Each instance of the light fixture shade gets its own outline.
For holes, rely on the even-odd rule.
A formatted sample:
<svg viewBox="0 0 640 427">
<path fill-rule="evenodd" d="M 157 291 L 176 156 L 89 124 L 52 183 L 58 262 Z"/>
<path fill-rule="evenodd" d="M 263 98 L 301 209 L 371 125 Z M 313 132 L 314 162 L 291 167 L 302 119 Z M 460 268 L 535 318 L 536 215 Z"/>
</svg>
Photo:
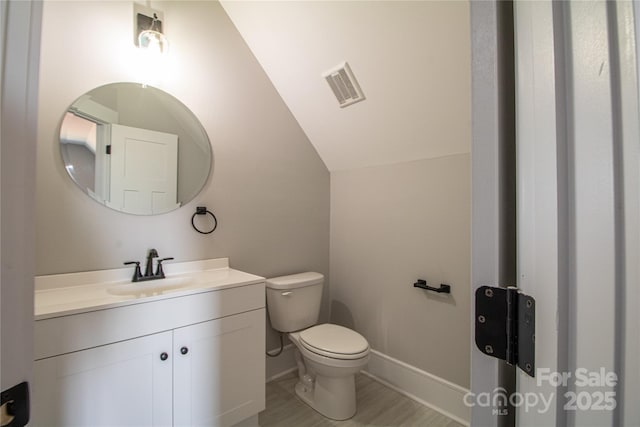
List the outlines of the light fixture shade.
<svg viewBox="0 0 640 427">
<path fill-rule="evenodd" d="M 169 45 L 167 38 L 161 32 L 150 29 L 141 32 L 138 37 L 139 47 L 150 51 L 159 53 L 163 54 L 168 51 Z"/>
</svg>

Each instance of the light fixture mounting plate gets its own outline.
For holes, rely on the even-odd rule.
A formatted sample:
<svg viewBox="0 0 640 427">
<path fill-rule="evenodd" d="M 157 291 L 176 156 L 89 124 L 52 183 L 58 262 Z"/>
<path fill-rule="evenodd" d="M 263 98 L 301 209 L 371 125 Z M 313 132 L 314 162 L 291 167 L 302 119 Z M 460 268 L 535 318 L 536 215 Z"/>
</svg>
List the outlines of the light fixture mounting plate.
<svg viewBox="0 0 640 427">
<path fill-rule="evenodd" d="M 139 36 L 142 31 L 151 29 L 154 17 L 154 13 L 157 18 L 156 29 L 159 33 L 164 33 L 164 15 L 162 11 L 157 10 L 134 3 L 133 17 L 134 23 L 134 32 L 133 30 L 134 45 L 139 48 Z"/>
</svg>

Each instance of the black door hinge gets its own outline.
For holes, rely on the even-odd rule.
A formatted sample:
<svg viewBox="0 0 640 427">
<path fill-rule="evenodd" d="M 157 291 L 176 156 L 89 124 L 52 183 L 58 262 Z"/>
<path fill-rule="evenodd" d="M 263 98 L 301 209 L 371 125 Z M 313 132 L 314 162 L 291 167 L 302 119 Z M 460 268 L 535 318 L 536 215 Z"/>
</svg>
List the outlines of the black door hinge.
<svg viewBox="0 0 640 427">
<path fill-rule="evenodd" d="M 106 154 L 109 155 L 111 154 L 111 145 L 106 145 Z"/>
<path fill-rule="evenodd" d="M 511 365 L 516 365 L 531 377 L 535 377 L 535 301 L 531 296 L 520 293 L 516 287 L 501 288 L 497 287 L 481 286 L 476 291 L 475 330 L 475 341 L 477 346 L 484 354 L 504 360 Z"/>
</svg>

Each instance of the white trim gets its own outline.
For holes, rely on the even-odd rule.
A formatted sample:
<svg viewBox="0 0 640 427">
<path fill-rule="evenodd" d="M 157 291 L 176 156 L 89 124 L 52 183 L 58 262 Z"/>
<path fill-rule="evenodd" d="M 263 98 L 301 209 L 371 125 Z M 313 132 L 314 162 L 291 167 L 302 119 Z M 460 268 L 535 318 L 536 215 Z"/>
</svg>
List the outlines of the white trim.
<svg viewBox="0 0 640 427">
<path fill-rule="evenodd" d="M 517 200 L 517 287 L 536 300 L 535 337 L 535 366 L 553 372 L 565 372 L 566 348 L 561 345 L 569 339 L 565 337 L 568 312 L 565 308 L 566 294 L 563 284 L 567 282 L 567 234 L 568 190 L 566 185 L 568 179 L 565 115 L 566 111 L 565 98 L 556 95 L 565 91 L 564 78 L 564 63 L 571 55 L 564 55 L 563 40 L 565 28 L 559 28 L 558 24 L 564 5 L 547 0 L 534 2 L 515 2 L 514 7 L 516 38 L 516 52 Z M 560 398 L 564 392 L 549 382 L 541 382 L 519 369 L 516 372 L 518 393 L 547 396 L 552 400 L 546 411 L 526 410 L 515 408 L 518 425 L 534 425 L 557 426 L 566 425 L 565 412 L 559 412 Z"/>
<path fill-rule="evenodd" d="M 372 349 L 368 366 L 362 373 L 413 400 L 440 413 L 465 426 L 470 426 L 470 408 L 464 405 L 464 395 L 470 391 L 463 387 Z M 283 348 L 283 353 L 274 358 L 267 357 L 267 374 L 266 383 L 276 380 L 297 370 L 293 352 L 296 347 L 292 344 L 288 344 Z M 279 348 L 269 349 L 270 354 L 276 352 Z"/>
<path fill-rule="evenodd" d="M 514 208 L 513 196 L 504 184 L 513 181 L 512 171 L 507 168 L 503 159 L 510 156 L 512 127 L 511 119 L 512 107 L 508 101 L 510 72 L 506 65 L 512 52 L 503 35 L 512 32 L 507 23 L 512 15 L 509 3 L 496 0 L 470 0 L 471 47 L 471 106 L 472 132 L 471 155 L 472 184 L 471 219 L 471 273 L 470 300 L 475 302 L 475 291 L 483 284 L 499 285 L 513 283 L 515 278 L 515 262 L 508 254 L 513 253 L 512 240 L 515 231 L 511 222 Z M 511 388 L 497 360 L 487 356 L 477 348 L 474 338 L 475 305 L 472 304 L 469 318 L 471 367 L 470 387 L 473 393 L 477 394 L 501 387 Z M 476 405 L 472 411 L 472 425 L 497 427 L 503 422 L 492 412 L 493 408 Z"/>
<path fill-rule="evenodd" d="M 620 126 L 621 146 L 617 166 L 621 167 L 623 176 L 619 177 L 622 183 L 624 213 L 621 228 L 624 258 L 620 267 L 624 272 L 620 290 L 616 303 L 621 313 L 617 326 L 623 325 L 620 339 L 624 344 L 622 349 L 616 348 L 622 363 L 618 375 L 622 380 L 618 386 L 620 391 L 617 395 L 620 425 L 632 425 L 640 423 L 640 407 L 634 403 L 640 393 L 640 386 L 636 380 L 640 375 L 640 337 L 637 330 L 640 325 L 640 317 L 637 310 L 640 299 L 640 268 L 636 262 L 640 257 L 640 148 L 637 143 L 640 138 L 640 109 L 639 102 L 638 59 L 640 59 L 640 17 L 637 2 L 629 3 L 621 2 L 615 4 L 617 24 L 617 53 L 619 57 L 620 97 Z"/>
<path fill-rule="evenodd" d="M 0 150 L 2 158 L 2 190 L 0 200 L 2 221 L 0 293 L 2 299 L 0 325 L 1 366 L 0 389 L 6 389 L 23 381 L 32 379 L 33 313 L 33 279 L 35 267 L 35 216 L 36 162 L 39 68 L 42 12 L 43 2 L 30 2 L 7 0 L 0 5 L 1 48 L 0 99 L 1 97 L 0 119 L 2 126 Z"/>
<path fill-rule="evenodd" d="M 470 426 L 470 408 L 464 405 L 464 395 L 470 391 L 465 388 L 377 351 L 371 350 L 370 359 L 367 369 L 362 371 L 366 375 L 397 391 L 413 400 L 447 416 L 453 420 L 466 426 Z"/>
<path fill-rule="evenodd" d="M 292 343 L 285 345 L 282 353 L 276 357 L 270 357 L 266 356 L 266 383 L 273 381 L 290 373 L 297 370 L 297 368 L 294 357 L 294 346 Z M 279 350 L 279 346 L 278 348 L 268 350 L 268 352 L 273 354 Z"/>
<path fill-rule="evenodd" d="M 266 383 L 271 383 L 269 382 L 275 381 L 285 376 L 289 375 L 289 374 L 297 371 L 297 367 L 291 367 L 291 368 L 269 377 L 266 379 Z"/>
<path fill-rule="evenodd" d="M 119 123 L 119 115 L 118 111 L 113 110 L 93 100 L 90 95 L 83 95 L 75 101 L 68 111 L 75 115 L 98 124 L 115 124 Z"/>
<path fill-rule="evenodd" d="M 259 422 L 259 417 L 257 413 L 256 415 L 255 415 L 244 420 L 238 423 L 233 425 L 232 427 L 260 427 Z"/>
</svg>

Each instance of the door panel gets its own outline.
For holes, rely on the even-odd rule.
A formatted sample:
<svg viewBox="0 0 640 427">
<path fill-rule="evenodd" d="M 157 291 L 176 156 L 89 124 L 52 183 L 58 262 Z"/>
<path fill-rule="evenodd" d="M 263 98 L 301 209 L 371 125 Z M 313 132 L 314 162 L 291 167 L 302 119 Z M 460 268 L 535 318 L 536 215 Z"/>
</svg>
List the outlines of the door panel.
<svg viewBox="0 0 640 427">
<path fill-rule="evenodd" d="M 0 10 L 0 63 L 1 135 L 0 139 L 1 175 L 0 208 L 1 227 L 0 270 L 0 370 L 1 390 L 6 390 L 31 378 L 33 347 L 33 300 L 35 261 L 35 217 L 36 165 L 38 73 L 38 60 L 40 53 L 40 32 L 43 2 L 1 1 Z"/>
<path fill-rule="evenodd" d="M 513 10 L 510 2 L 494 1 L 471 1 L 472 93 L 472 211 L 471 238 L 472 244 L 471 289 L 473 299 L 477 289 L 483 285 L 506 286 L 515 284 L 515 231 L 514 149 L 515 142 L 513 93 L 513 46 L 508 37 L 513 34 Z M 471 425 L 499 427 L 513 424 L 515 417 L 511 407 L 495 407 L 478 402 L 478 396 L 498 390 L 509 394 L 515 386 L 514 369 L 503 362 L 487 356 L 478 349 L 471 333 L 471 394 L 465 402 L 471 407 Z M 475 311 L 471 318 L 473 332 L 476 319 Z"/>
<path fill-rule="evenodd" d="M 570 249 L 569 290 L 569 371 L 575 375 L 564 400 L 568 413 L 568 422 L 578 426 L 614 425 L 614 413 L 608 400 L 598 404 L 599 396 L 611 396 L 615 387 L 582 385 L 578 377 L 578 368 L 589 373 L 616 373 L 615 361 L 616 343 L 616 231 L 614 175 L 614 147 L 618 142 L 614 132 L 614 114 L 612 86 L 612 70 L 610 37 L 611 31 L 606 2 L 576 2 L 571 2 L 565 13 L 571 44 L 572 115 L 569 138 L 569 163 L 573 173 L 569 193 L 573 203 L 570 215 L 571 228 L 569 239 L 573 244 Z M 600 406 L 607 406 L 610 410 L 600 410 Z"/>
<path fill-rule="evenodd" d="M 231 426 L 264 409 L 265 405 L 265 364 L 264 347 L 265 343 L 264 316 L 264 308 L 175 330 L 174 341 L 174 386 L 175 424 L 182 426 Z M 181 353 L 182 348 L 188 349 L 186 354 Z"/>
<path fill-rule="evenodd" d="M 170 426 L 172 422 L 172 331 L 144 337 L 36 361 L 34 365 L 33 398 L 33 416 L 31 426 Z M 160 356 L 165 351 L 169 359 L 162 361 Z"/>
<path fill-rule="evenodd" d="M 638 133 L 637 82 L 635 53 L 631 4 L 623 2 L 561 2 L 540 1 L 536 2 L 516 2 L 518 167 L 518 287 L 536 299 L 536 379 L 519 373 L 518 392 L 522 400 L 538 401 L 537 406 L 518 405 L 517 425 L 584 426 L 637 425 L 640 421 L 630 410 L 623 414 L 619 402 L 637 406 L 637 393 L 627 395 L 624 388 L 618 386 L 625 372 L 637 372 L 637 338 L 625 334 L 625 330 L 638 328 L 637 318 L 623 316 L 629 306 L 624 295 L 637 295 L 638 282 L 628 280 L 637 275 L 637 259 L 628 264 L 629 252 L 637 254 L 637 237 L 632 238 L 635 246 L 629 247 L 628 230 L 637 230 L 637 195 L 624 194 L 628 187 L 638 188 L 637 180 L 625 182 L 630 171 L 637 171 L 637 137 Z M 623 153 L 632 147 L 635 163 L 627 162 Z M 541 400 L 553 399 L 548 408 Z M 630 72 L 634 77 L 625 80 L 624 73 Z M 636 357 L 628 358 L 630 348 Z M 637 299 L 631 306 L 637 309 Z"/>
<path fill-rule="evenodd" d="M 555 372 L 559 371 L 558 348 L 559 331 L 557 324 L 559 315 L 565 315 L 557 311 L 562 268 L 567 261 L 561 247 L 563 237 L 559 228 L 564 220 L 562 212 L 566 207 L 566 172 L 560 147 L 566 142 L 560 139 L 557 130 L 564 123 L 557 123 L 557 116 L 562 117 L 562 105 L 556 106 L 556 80 L 553 2 L 519 2 L 514 5 L 515 25 L 517 35 L 516 58 L 517 137 L 518 229 L 518 287 L 536 300 L 536 347 L 535 362 L 538 378 L 541 371 Z M 545 400 L 533 408 L 516 408 L 519 425 L 525 426 L 556 425 L 558 389 L 546 381 L 542 386 L 519 369 L 517 379 L 519 393 L 541 393 Z"/>
<path fill-rule="evenodd" d="M 109 206 L 129 213 L 142 214 L 161 213 L 175 209 L 177 205 L 177 171 L 178 139 L 176 135 L 114 124 L 111 125 L 110 194 Z"/>
</svg>

